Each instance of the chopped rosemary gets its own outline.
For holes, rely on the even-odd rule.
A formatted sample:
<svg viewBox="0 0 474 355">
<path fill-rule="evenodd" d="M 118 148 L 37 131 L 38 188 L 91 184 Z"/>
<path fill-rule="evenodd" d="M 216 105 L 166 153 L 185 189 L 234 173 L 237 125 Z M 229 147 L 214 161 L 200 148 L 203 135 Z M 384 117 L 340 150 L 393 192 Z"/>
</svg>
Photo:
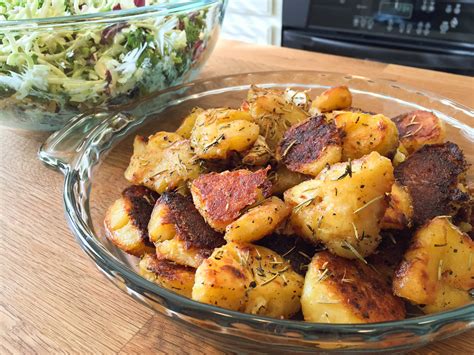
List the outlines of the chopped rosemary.
<svg viewBox="0 0 474 355">
<path fill-rule="evenodd" d="M 311 260 L 311 257 L 310 257 L 305 253 L 301 251 L 298 251 L 299 254 L 310 260 Z"/>
<path fill-rule="evenodd" d="M 322 281 L 326 279 L 329 275 L 327 275 L 329 271 L 329 269 L 325 268 L 324 270 L 316 282 L 317 282 L 317 283 Z"/>
<path fill-rule="evenodd" d="M 356 214 L 364 209 L 374 202 L 379 200 L 385 197 L 383 196 L 385 195 L 381 195 L 374 198 L 368 202 L 366 203 L 362 206 L 354 211 L 353 213 Z"/>
<path fill-rule="evenodd" d="M 284 257 L 290 254 L 296 247 L 296 245 L 294 246 L 289 250 L 282 255 L 282 257 Z"/>
<path fill-rule="evenodd" d="M 348 164 L 346 166 L 345 172 L 340 176 L 336 179 L 335 180 L 335 181 L 340 180 L 347 176 L 352 177 L 352 162 L 350 158 L 348 161 Z"/>
<path fill-rule="evenodd" d="M 388 233 L 388 235 L 391 240 L 393 244 L 397 244 L 397 243 L 392 233 Z"/>
<path fill-rule="evenodd" d="M 315 197 L 312 197 L 302 202 L 293 208 L 293 212 L 296 213 L 300 210 L 310 205 L 315 199 Z"/>
<path fill-rule="evenodd" d="M 416 130 L 409 132 L 400 138 L 406 138 L 414 135 L 420 131 L 423 127 L 424 126 L 420 124 L 420 125 Z"/>
<path fill-rule="evenodd" d="M 214 257 L 215 260 L 221 260 L 223 256 L 224 252 L 223 250 L 219 250 Z"/>
<path fill-rule="evenodd" d="M 410 123 L 413 123 L 415 120 L 417 116 L 416 114 L 412 116 Z"/>
<path fill-rule="evenodd" d="M 321 224 L 324 217 L 325 216 L 321 215 L 318 220 L 317 227 L 318 231 L 320 228 Z"/>
<path fill-rule="evenodd" d="M 282 273 L 283 273 L 289 269 L 289 267 L 288 266 L 283 269 L 279 271 L 269 279 L 265 280 L 260 286 L 263 286 L 271 282 L 277 277 L 282 275 Z"/>
<path fill-rule="evenodd" d="M 213 146 L 219 144 L 219 142 L 225 139 L 225 135 L 223 134 L 222 134 L 219 136 L 213 141 L 204 147 L 204 151 L 206 151 Z"/>
<path fill-rule="evenodd" d="M 155 173 L 149 177 L 150 179 L 156 176 L 169 171 L 168 169 L 165 169 L 160 171 L 156 173 Z"/>
<path fill-rule="evenodd" d="M 286 148 L 282 154 L 282 157 L 285 157 L 291 149 L 297 142 L 296 140 L 293 140 Z"/>
<path fill-rule="evenodd" d="M 360 254 L 349 242 L 345 241 L 344 242 L 345 246 L 361 261 L 365 264 L 369 264 L 367 262 Z"/>
<path fill-rule="evenodd" d="M 358 241 L 359 240 L 359 236 L 358 231 L 356 225 L 352 222 L 350 223 L 352 224 L 354 231 L 355 237 Z"/>
</svg>

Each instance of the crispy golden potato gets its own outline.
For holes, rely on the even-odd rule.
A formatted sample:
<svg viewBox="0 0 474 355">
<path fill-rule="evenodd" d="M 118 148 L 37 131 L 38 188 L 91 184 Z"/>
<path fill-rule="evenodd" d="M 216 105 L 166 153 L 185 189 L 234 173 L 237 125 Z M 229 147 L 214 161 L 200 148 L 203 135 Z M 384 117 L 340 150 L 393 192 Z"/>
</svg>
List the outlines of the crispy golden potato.
<svg viewBox="0 0 474 355">
<path fill-rule="evenodd" d="M 185 117 L 185 118 L 179 127 L 176 131 L 177 134 L 186 139 L 190 139 L 192 130 L 194 127 L 195 122 L 199 114 L 201 114 L 204 110 L 204 109 L 197 107 L 193 109 L 189 115 Z"/>
<path fill-rule="evenodd" d="M 211 257 L 202 263 L 196 272 L 196 276 L 192 294 L 193 299 L 199 301 L 242 312 L 281 318 L 289 318 L 298 312 L 300 308 L 300 297 L 303 284 L 303 277 L 294 272 L 289 264 L 282 257 L 268 249 L 250 244 L 243 244 L 229 243 L 221 248 L 215 250 Z"/>
<path fill-rule="evenodd" d="M 447 142 L 448 143 L 437 145 L 427 145 L 410 155 L 407 160 L 395 167 L 394 174 L 398 184 L 405 187 L 411 198 L 413 209 L 413 226 L 421 225 L 427 221 L 437 216 L 444 215 L 455 215 L 459 209 L 469 203 L 469 195 L 460 184 L 463 180 L 468 164 L 460 148 L 455 143 Z"/>
<path fill-rule="evenodd" d="M 352 95 L 347 86 L 339 86 L 337 87 L 333 87 L 328 89 L 319 95 L 312 103 L 312 111 L 323 112 L 327 112 L 335 110 L 340 110 L 345 109 L 350 107 L 352 103 Z"/>
<path fill-rule="evenodd" d="M 405 319 L 405 310 L 403 301 L 392 294 L 391 290 L 380 275 L 370 267 L 360 262 L 339 257 L 325 251 L 314 255 L 305 278 L 304 288 L 301 300 L 303 314 L 305 321 L 324 323 L 369 323 Z"/>
<path fill-rule="evenodd" d="M 244 165 L 255 166 L 263 166 L 267 164 L 271 160 L 273 155 L 265 140 L 264 136 L 258 136 L 257 140 L 251 148 L 246 152 L 244 152 L 244 156 L 242 158 L 242 162 Z"/>
<path fill-rule="evenodd" d="M 290 188 L 297 185 L 302 182 L 310 178 L 310 176 L 290 171 L 285 165 L 279 164 L 276 169 L 269 174 L 269 178 L 272 183 L 272 195 L 280 195 Z"/>
<path fill-rule="evenodd" d="M 410 154 L 424 146 L 430 144 L 439 144 L 444 143 L 446 134 L 444 122 L 431 112 L 419 110 L 407 113 L 398 116 L 392 119 L 395 123 L 398 129 L 400 136 L 400 141 Z"/>
<path fill-rule="evenodd" d="M 209 257 L 215 248 L 222 246 L 225 242 L 221 234 L 217 233 L 210 227 L 206 223 L 194 206 L 190 197 L 185 197 L 177 193 L 164 193 L 157 201 L 148 224 L 148 229 L 151 241 L 155 243 L 157 256 L 161 259 L 173 261 L 179 264 L 195 267 L 199 266 L 203 260 Z"/>
<path fill-rule="evenodd" d="M 107 237 L 112 243 L 124 251 L 135 256 L 140 256 L 146 252 L 154 252 L 153 244 L 149 240 L 147 225 L 155 202 L 158 197 L 156 193 L 143 186 L 131 186 L 122 191 L 122 197 L 115 201 L 106 213 L 104 224 Z"/>
<path fill-rule="evenodd" d="M 227 226 L 234 221 L 250 206 L 261 201 L 270 195 L 271 183 L 267 177 L 267 173 L 268 169 L 261 169 L 254 172 L 243 169 L 238 170 L 221 172 L 202 175 L 191 184 L 191 192 L 195 206 L 210 226 L 218 231 L 223 232 Z"/>
<path fill-rule="evenodd" d="M 154 282 L 161 286 L 184 296 L 191 298 L 192 290 L 194 283 L 194 279 L 195 269 L 187 266 L 179 265 L 173 262 L 166 260 L 159 260 L 154 254 L 144 254 L 139 263 L 139 274 L 151 282 Z"/>
<path fill-rule="evenodd" d="M 322 242 L 329 250 L 337 255 L 352 259 L 365 257 L 374 252 L 380 241 L 380 227 L 379 223 L 385 212 L 387 205 L 384 195 L 389 192 L 394 181 L 393 170 L 390 160 L 373 151 L 372 153 L 352 162 L 335 164 L 321 172 L 316 179 L 306 181 L 286 191 L 284 195 L 285 201 L 293 207 L 290 221 L 296 233 L 314 243 Z"/>
<path fill-rule="evenodd" d="M 202 159 L 226 159 L 233 152 L 242 152 L 247 150 L 253 146 L 259 135 L 259 126 L 253 122 L 253 118 L 248 112 L 244 111 L 225 108 L 218 108 L 205 110 L 197 115 L 194 126 L 191 133 L 191 144 L 196 155 Z"/>
<path fill-rule="evenodd" d="M 389 197 L 389 205 L 382 219 L 381 224 L 381 229 L 403 229 L 412 227 L 413 211 L 413 203 L 407 188 L 395 182 L 392 187 Z"/>
<path fill-rule="evenodd" d="M 228 242 L 236 242 L 240 243 L 251 242 L 258 240 L 271 233 L 288 217 L 291 212 L 290 207 L 277 197 L 271 197 L 257 206 L 252 208 L 226 227 L 226 231 L 224 237 Z"/>
<path fill-rule="evenodd" d="M 163 132 L 159 132 L 147 138 L 136 136 L 134 143 L 134 151 L 129 164 L 125 172 L 125 178 L 134 184 L 141 184 L 159 193 L 185 187 L 186 182 L 195 178 L 199 175 L 200 171 L 199 165 L 196 161 L 188 140 L 184 139 L 176 133 Z"/>
<path fill-rule="evenodd" d="M 283 138 L 277 147 L 276 158 L 285 164 L 288 169 L 292 171 L 315 176 L 328 164 L 338 163 L 341 159 L 342 149 L 342 139 L 339 131 L 333 122 L 327 122 L 323 114 L 312 118 L 302 123 L 292 127 L 285 133 Z"/>
<path fill-rule="evenodd" d="M 474 287 L 474 242 L 453 225 L 446 217 L 436 217 L 423 226 L 415 233 L 410 246 L 396 272 L 393 284 L 395 294 L 406 299 L 415 304 L 419 305 L 425 313 L 433 313 L 461 306 L 472 301 L 468 291 Z"/>
<path fill-rule="evenodd" d="M 274 151 L 279 142 L 289 127 L 305 120 L 309 117 L 309 114 L 286 98 L 283 91 L 271 89 L 265 89 L 252 86 L 248 93 L 246 104 L 248 111 L 260 128 L 260 133 L 265 139 L 269 147 Z"/>
<path fill-rule="evenodd" d="M 398 131 L 396 125 L 388 118 L 381 114 L 375 115 L 361 113 L 345 112 L 334 116 L 335 125 L 344 132 L 342 146 L 342 160 L 352 159 L 356 159 L 375 151 L 384 156 L 390 156 L 394 154 L 399 144 L 398 137 Z"/>
</svg>

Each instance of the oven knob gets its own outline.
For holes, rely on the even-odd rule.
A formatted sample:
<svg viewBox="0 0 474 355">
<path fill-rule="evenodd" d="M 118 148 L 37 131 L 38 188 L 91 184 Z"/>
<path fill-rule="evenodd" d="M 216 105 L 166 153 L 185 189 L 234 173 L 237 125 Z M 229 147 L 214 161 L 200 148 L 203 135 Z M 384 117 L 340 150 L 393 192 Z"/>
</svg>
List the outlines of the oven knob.
<svg viewBox="0 0 474 355">
<path fill-rule="evenodd" d="M 365 17 L 361 17 L 360 22 L 360 24 L 361 28 L 365 28 L 366 26 L 367 21 Z"/>
<path fill-rule="evenodd" d="M 354 17 L 353 20 L 353 27 L 358 27 L 359 25 L 359 19 L 358 17 Z"/>
<path fill-rule="evenodd" d="M 452 5 L 450 4 L 449 3 L 446 7 L 445 11 L 448 15 L 449 14 L 452 12 Z"/>
<path fill-rule="evenodd" d="M 434 12 L 435 8 L 435 4 L 434 1 L 432 1 L 429 6 L 428 11 L 429 12 Z"/>
<path fill-rule="evenodd" d="M 410 23 L 408 23 L 406 27 L 406 33 L 409 34 L 411 33 L 413 25 Z"/>
<path fill-rule="evenodd" d="M 452 28 L 456 28 L 459 23 L 456 17 L 453 17 L 450 22 L 450 27 Z"/>
<path fill-rule="evenodd" d="M 449 25 L 448 21 L 443 21 L 440 26 L 440 33 L 442 34 L 446 34 L 449 29 Z"/>
<path fill-rule="evenodd" d="M 453 12 L 457 15 L 460 14 L 461 10 L 461 4 L 456 4 L 456 5 Z"/>
</svg>

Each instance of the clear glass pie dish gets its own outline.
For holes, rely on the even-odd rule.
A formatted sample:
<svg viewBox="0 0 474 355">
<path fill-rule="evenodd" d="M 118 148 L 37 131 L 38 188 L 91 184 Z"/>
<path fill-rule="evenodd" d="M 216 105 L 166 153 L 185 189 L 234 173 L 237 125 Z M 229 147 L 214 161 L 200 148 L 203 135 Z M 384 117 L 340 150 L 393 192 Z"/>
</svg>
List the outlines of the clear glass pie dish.
<svg viewBox="0 0 474 355">
<path fill-rule="evenodd" d="M 361 351 L 367 352 L 402 351 L 423 346 L 430 342 L 459 334 L 474 327 L 474 301 L 463 307 L 432 315 L 414 317 L 399 321 L 358 325 L 313 323 L 291 320 L 282 320 L 236 312 L 193 301 L 163 288 L 141 277 L 136 271 L 137 259 L 126 255 L 104 238 L 103 221 L 106 209 L 129 183 L 122 176 L 132 152 L 132 140 L 136 134 L 148 135 L 160 130 L 175 130 L 182 119 L 193 107 L 239 106 L 251 84 L 278 88 L 295 87 L 310 90 L 311 97 L 333 85 L 348 85 L 353 93 L 355 106 L 368 111 L 380 112 L 390 117 L 416 109 L 431 110 L 446 122 L 448 140 L 455 142 L 463 149 L 468 161 L 474 162 L 474 111 L 449 100 L 392 82 L 342 74 L 305 71 L 289 71 L 241 74 L 199 81 L 166 90 L 114 111 L 98 112 L 78 116 L 62 129 L 51 136 L 40 149 L 39 157 L 46 164 L 59 170 L 65 175 L 64 190 L 64 203 L 67 221 L 79 244 L 108 279 L 136 300 L 173 319 L 182 326 L 204 337 L 221 349 L 244 352 L 268 352 Z M 474 181 L 474 170 L 471 166 L 468 171 L 468 181 Z"/>
</svg>

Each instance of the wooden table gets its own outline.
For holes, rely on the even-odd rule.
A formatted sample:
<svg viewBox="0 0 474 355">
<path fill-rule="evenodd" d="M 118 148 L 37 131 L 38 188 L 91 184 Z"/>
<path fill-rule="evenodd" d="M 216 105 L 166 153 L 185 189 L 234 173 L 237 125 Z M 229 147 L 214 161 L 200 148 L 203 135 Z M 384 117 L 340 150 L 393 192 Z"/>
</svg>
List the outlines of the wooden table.
<svg viewBox="0 0 474 355">
<path fill-rule="evenodd" d="M 101 275 L 86 255 L 81 251 L 71 234 L 63 216 L 62 195 L 63 178 L 60 174 L 46 168 L 36 159 L 36 151 L 46 136 L 0 130 L 0 241 L 0 353 L 92 352 L 97 353 L 196 353 L 217 354 L 221 352 L 193 335 L 186 333 L 162 316 L 137 303 L 115 287 Z M 340 72 L 394 80 L 440 94 L 469 106 L 474 107 L 474 79 L 455 75 L 287 49 L 249 45 L 236 42 L 221 41 L 200 76 L 205 77 L 242 72 L 287 69 L 305 69 Z M 474 346 L 474 330 L 455 338 L 433 344 L 413 353 L 472 353 Z"/>
</svg>

